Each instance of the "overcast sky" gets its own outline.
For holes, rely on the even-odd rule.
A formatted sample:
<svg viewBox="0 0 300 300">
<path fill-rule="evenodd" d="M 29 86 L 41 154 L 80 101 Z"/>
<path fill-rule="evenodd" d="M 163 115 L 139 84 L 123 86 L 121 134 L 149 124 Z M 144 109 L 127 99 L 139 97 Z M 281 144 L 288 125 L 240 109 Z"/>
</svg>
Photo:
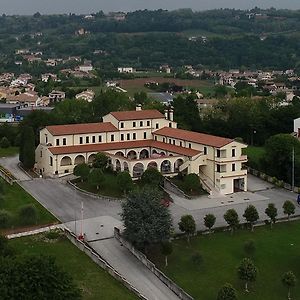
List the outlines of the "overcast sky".
<svg viewBox="0 0 300 300">
<path fill-rule="evenodd" d="M 267 8 L 272 7 L 279 8 L 300 9 L 300 0 L 0 0 L 0 14 L 32 14 L 38 11 L 43 14 L 62 13 L 85 13 L 96 12 L 102 9 L 104 12 L 115 11 L 131 11 L 141 9 L 156 9 L 160 8 L 165 9 L 191 8 L 195 10 L 205 10 L 215 8 L 235 8 L 248 9 L 257 6 L 263 8 Z"/>
</svg>

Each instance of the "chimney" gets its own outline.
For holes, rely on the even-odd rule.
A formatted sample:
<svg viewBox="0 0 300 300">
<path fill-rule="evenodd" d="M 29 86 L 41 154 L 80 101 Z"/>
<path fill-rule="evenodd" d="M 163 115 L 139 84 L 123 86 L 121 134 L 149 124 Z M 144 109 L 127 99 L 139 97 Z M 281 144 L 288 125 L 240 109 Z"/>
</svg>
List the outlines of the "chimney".
<svg viewBox="0 0 300 300">
<path fill-rule="evenodd" d="M 169 117 L 170 121 L 174 121 L 174 111 L 172 106 L 171 109 L 169 111 Z"/>
<path fill-rule="evenodd" d="M 136 107 L 136 111 L 141 111 L 142 109 L 142 105 L 140 104 L 139 103 Z"/>
<path fill-rule="evenodd" d="M 164 110 L 165 118 L 166 119 L 168 120 L 168 110 Z"/>
</svg>

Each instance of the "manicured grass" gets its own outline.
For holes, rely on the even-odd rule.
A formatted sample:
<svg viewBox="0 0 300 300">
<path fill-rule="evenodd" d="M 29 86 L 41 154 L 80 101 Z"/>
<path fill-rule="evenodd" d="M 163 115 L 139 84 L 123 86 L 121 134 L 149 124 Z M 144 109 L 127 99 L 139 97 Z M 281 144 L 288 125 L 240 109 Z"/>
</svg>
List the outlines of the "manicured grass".
<svg viewBox="0 0 300 300">
<path fill-rule="evenodd" d="M 106 174 L 105 172 L 105 180 L 98 190 L 87 182 L 81 182 L 80 180 L 76 180 L 76 185 L 80 188 L 89 192 L 90 192 L 101 195 L 106 196 L 121 198 L 123 196 L 123 192 L 121 191 L 117 182 L 117 178 L 115 174 L 107 172 Z"/>
<path fill-rule="evenodd" d="M 237 231 L 233 236 L 228 232 L 223 232 L 215 233 L 210 236 L 198 236 L 192 239 L 190 247 L 184 239 L 173 241 L 173 252 L 169 258 L 169 265 L 166 269 L 163 264 L 163 259 L 159 254 L 155 260 L 156 264 L 172 279 L 196 299 L 215 300 L 218 291 L 223 284 L 227 282 L 233 284 L 238 291 L 239 296 L 238 299 L 257 300 L 279 300 L 286 299 L 287 289 L 281 284 L 281 277 L 283 273 L 292 270 L 298 279 L 298 284 L 292 291 L 293 299 L 299 299 L 300 291 L 300 221 L 298 221 L 276 224 L 272 231 L 269 226 L 257 227 L 253 233 L 246 230 Z M 256 248 L 253 260 L 259 271 L 256 283 L 250 285 L 250 293 L 248 294 L 243 291 L 244 284 L 238 279 L 237 272 L 237 267 L 246 255 L 244 251 L 244 242 L 250 239 L 254 240 Z M 195 252 L 199 252 L 202 256 L 203 262 L 198 265 L 193 262 L 192 256 Z"/>
<path fill-rule="evenodd" d="M 65 271 L 71 275 L 76 283 L 82 291 L 83 297 L 84 300 L 130 300 L 137 299 L 137 297 L 100 267 L 94 263 L 91 259 L 72 244 L 67 238 L 63 237 L 57 240 L 48 240 L 44 238 L 44 235 L 37 235 L 39 236 L 34 236 L 10 240 L 9 243 L 16 251 L 17 255 L 49 255 L 55 257 L 58 265 Z"/>
<path fill-rule="evenodd" d="M 30 195 L 24 190 L 16 183 L 10 185 L 1 179 L 1 183 L 4 188 L 4 194 L 3 199 L 0 200 L 0 208 L 9 212 L 12 216 L 12 220 L 11 229 L 23 226 L 18 217 L 18 212 L 21 207 L 28 204 L 34 204 L 38 212 L 38 218 L 35 224 L 28 224 L 26 225 L 48 224 L 52 223 L 57 222 L 57 219 L 51 214 L 42 206 Z"/>
<path fill-rule="evenodd" d="M 251 166 L 255 168 L 259 168 L 260 164 L 260 161 L 263 157 L 265 153 L 265 151 L 264 147 L 249 146 L 243 150 L 246 155 L 248 155 L 249 166 Z"/>
<path fill-rule="evenodd" d="M 19 148 L 17 147 L 10 147 L 6 148 L 0 148 L 0 157 L 14 156 L 15 155 L 19 153 Z"/>
</svg>

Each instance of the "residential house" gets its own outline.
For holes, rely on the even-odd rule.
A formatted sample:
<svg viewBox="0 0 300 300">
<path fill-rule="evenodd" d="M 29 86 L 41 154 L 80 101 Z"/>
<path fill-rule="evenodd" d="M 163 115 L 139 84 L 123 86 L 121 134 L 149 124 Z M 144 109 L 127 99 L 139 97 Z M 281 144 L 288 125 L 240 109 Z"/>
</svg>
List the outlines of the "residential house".
<svg viewBox="0 0 300 300">
<path fill-rule="evenodd" d="M 53 91 L 48 95 L 50 104 L 63 101 L 64 100 L 66 95 L 65 96 L 65 92 L 53 90 Z"/>
<path fill-rule="evenodd" d="M 92 102 L 95 96 L 95 95 L 94 91 L 90 90 L 85 90 L 87 91 L 84 91 L 80 93 L 75 96 L 76 99 L 80 99 L 84 100 L 88 102 Z"/>
</svg>

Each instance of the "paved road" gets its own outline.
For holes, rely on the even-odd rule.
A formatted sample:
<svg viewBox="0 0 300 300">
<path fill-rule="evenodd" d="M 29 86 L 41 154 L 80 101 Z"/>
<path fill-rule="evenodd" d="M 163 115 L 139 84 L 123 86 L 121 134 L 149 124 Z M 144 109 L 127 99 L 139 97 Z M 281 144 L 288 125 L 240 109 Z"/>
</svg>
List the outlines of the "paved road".
<svg viewBox="0 0 300 300">
<path fill-rule="evenodd" d="M 6 157 L 8 158 L 2 157 L 0 159 L 0 165 L 1 165 L 10 171 L 17 179 L 22 181 L 25 180 L 31 180 L 31 178 L 18 167 L 18 163 L 19 161 L 18 156 L 13 156 L 15 157 Z"/>
</svg>

